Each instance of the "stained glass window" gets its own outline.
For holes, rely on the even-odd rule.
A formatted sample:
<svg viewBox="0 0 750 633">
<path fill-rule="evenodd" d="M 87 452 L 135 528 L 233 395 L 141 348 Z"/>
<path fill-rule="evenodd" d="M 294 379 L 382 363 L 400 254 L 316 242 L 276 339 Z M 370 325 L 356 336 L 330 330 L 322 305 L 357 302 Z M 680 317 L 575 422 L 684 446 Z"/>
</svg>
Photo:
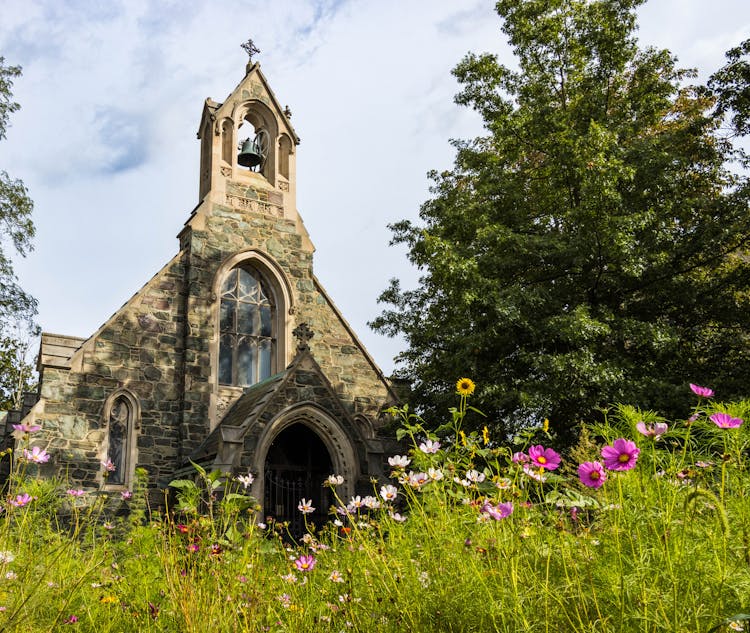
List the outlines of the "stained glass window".
<svg viewBox="0 0 750 633">
<path fill-rule="evenodd" d="M 239 267 L 230 271 L 222 285 L 219 321 L 220 333 L 219 366 L 219 384 L 242 386 L 250 386 L 270 376 L 272 371 L 272 356 L 275 340 L 273 321 L 274 307 L 271 300 L 272 295 L 268 291 L 259 273 L 251 268 Z"/>
</svg>

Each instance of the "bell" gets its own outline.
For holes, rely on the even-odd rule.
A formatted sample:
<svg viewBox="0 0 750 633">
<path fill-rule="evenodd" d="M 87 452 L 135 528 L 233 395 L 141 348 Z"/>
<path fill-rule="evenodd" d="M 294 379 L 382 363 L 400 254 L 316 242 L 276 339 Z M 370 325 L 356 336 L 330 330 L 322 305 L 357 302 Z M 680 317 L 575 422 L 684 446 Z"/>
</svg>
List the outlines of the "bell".
<svg viewBox="0 0 750 633">
<path fill-rule="evenodd" d="M 254 139 L 247 138 L 243 142 L 239 153 L 237 159 L 238 164 L 251 169 L 261 164 L 263 157 L 260 148 Z"/>
</svg>

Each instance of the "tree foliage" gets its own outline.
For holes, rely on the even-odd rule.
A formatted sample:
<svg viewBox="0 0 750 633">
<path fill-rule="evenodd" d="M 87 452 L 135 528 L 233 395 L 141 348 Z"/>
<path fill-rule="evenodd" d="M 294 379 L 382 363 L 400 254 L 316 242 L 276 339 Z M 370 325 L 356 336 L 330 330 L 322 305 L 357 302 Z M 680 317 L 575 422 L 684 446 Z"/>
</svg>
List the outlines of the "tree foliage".
<svg viewBox="0 0 750 633">
<path fill-rule="evenodd" d="M 11 256 L 14 252 L 24 257 L 32 248 L 32 241 L 35 231 L 31 216 L 33 205 L 26 188 L 21 180 L 11 178 L 6 171 L 0 169 L 0 268 L 0 410 L 18 405 L 21 392 L 30 386 L 30 367 L 26 361 L 27 340 L 18 336 L 19 331 L 32 335 L 36 330 L 33 320 L 36 313 L 36 300 L 20 287 L 14 271 Z M 20 67 L 6 65 L 4 57 L 0 57 L 0 140 L 5 139 L 10 115 L 20 107 L 12 99 L 12 81 L 22 73 Z"/>
<path fill-rule="evenodd" d="M 479 112 L 487 133 L 469 142 L 455 142 L 457 154 L 453 170 L 432 175 L 432 198 L 421 207 L 421 224 L 403 221 L 392 226 L 394 242 L 408 245 L 410 261 L 422 271 L 419 288 L 405 291 L 395 279 L 379 299 L 390 306 L 371 325 L 382 333 L 405 336 L 409 348 L 399 356 L 399 375 L 411 381 L 414 399 L 426 411 L 445 407 L 441 394 L 463 374 L 479 384 L 474 404 L 488 414 L 496 427 L 508 433 L 548 417 L 563 440 L 570 440 L 579 421 L 595 417 L 599 408 L 616 401 L 657 408 L 677 417 L 685 411 L 687 381 L 710 383 L 723 399 L 743 395 L 750 370 L 748 241 L 750 237 L 749 182 L 732 167 L 745 159 L 721 127 L 729 114 L 736 133 L 747 132 L 747 65 L 740 64 L 748 48 L 733 49 L 734 59 L 705 86 L 688 85 L 694 73 L 679 69 L 670 51 L 637 47 L 635 10 L 644 0 L 499 0 L 496 7 L 517 59 L 518 69 L 501 64 L 496 56 L 468 54 L 453 71 L 463 88 L 455 100 Z"/>
</svg>

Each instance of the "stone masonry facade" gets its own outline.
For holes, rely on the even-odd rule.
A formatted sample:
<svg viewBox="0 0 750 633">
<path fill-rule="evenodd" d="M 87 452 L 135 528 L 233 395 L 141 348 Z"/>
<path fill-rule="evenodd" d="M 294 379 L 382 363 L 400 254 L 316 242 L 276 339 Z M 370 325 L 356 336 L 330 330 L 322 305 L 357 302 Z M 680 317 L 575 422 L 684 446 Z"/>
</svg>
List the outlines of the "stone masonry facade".
<svg viewBox="0 0 750 633">
<path fill-rule="evenodd" d="M 396 400 L 389 384 L 313 274 L 313 245 L 297 212 L 294 161 L 297 138 L 256 63 L 223 105 L 207 99 L 199 132 L 201 140 L 201 200 L 179 235 L 179 252 L 94 334 L 86 339 L 44 333 L 39 358 L 40 383 L 38 399 L 24 420 L 43 426 L 35 441 L 53 456 L 42 472 L 62 474 L 86 487 L 107 487 L 102 462 L 107 459 L 108 413 L 113 398 L 125 392 L 132 403 L 132 428 L 128 429 L 132 463 L 124 487 L 128 486 L 135 466 L 147 469 L 152 487 L 165 485 L 222 420 L 223 416 L 244 392 L 244 388 L 218 384 L 220 283 L 224 273 L 248 260 L 268 277 L 276 297 L 276 334 L 274 371 L 282 372 L 295 356 L 292 329 L 305 322 L 314 332 L 309 351 L 333 390 L 338 403 L 327 400 L 321 404 L 347 424 L 362 427 L 345 431 L 351 437 L 375 439 L 384 426 L 383 408 Z M 238 126 L 248 122 L 269 129 L 275 141 L 269 160 L 275 163 L 261 172 L 243 171 L 225 149 L 238 141 Z M 285 395 L 289 407 L 303 393 L 296 390 Z M 354 448 L 367 465 L 367 445 Z M 246 438 L 246 453 L 252 453 L 252 439 Z M 239 465 L 249 463 L 246 454 Z"/>
</svg>

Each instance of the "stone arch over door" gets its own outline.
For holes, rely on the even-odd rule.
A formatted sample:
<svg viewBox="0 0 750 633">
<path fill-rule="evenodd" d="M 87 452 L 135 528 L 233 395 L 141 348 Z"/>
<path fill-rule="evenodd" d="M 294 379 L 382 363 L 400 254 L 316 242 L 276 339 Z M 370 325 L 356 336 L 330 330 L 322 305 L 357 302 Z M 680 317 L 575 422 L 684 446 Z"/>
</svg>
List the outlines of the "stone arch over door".
<svg viewBox="0 0 750 633">
<path fill-rule="evenodd" d="M 302 404 L 286 410 L 278 416 L 263 430 L 252 458 L 250 469 L 256 476 L 253 488 L 253 495 L 262 503 L 266 498 L 266 485 L 272 482 L 266 482 L 269 453 L 274 450 L 274 443 L 278 440 L 287 441 L 296 428 L 300 430 L 298 437 L 304 441 L 306 433 L 312 433 L 326 451 L 331 467 L 331 473 L 325 473 L 344 476 L 344 484 L 337 487 L 337 494 L 345 501 L 354 493 L 356 481 L 360 471 L 359 461 L 353 440 L 333 417 L 313 404 Z M 326 513 L 328 508 L 320 508 Z"/>
</svg>

